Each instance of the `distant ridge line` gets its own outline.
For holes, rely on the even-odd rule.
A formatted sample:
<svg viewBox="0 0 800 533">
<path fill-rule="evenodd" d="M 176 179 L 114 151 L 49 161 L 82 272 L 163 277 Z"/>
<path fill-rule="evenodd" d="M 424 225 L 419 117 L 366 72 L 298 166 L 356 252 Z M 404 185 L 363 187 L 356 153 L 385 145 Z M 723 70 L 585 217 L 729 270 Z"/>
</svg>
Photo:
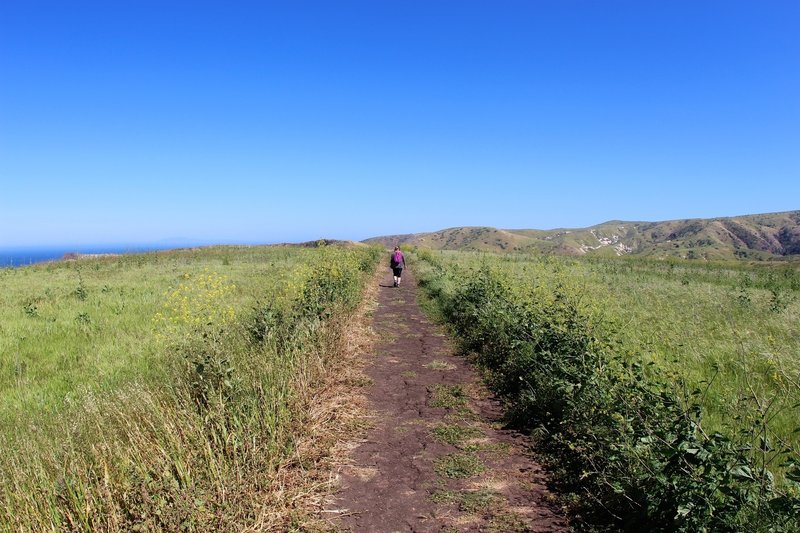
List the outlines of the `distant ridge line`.
<svg viewBox="0 0 800 533">
<path fill-rule="evenodd" d="M 388 247 L 396 245 L 410 245 L 434 249 L 503 252 L 549 253 L 578 256 L 586 255 L 609 256 L 633 255 L 660 258 L 678 257 L 688 259 L 722 260 L 731 259 L 756 260 L 795 260 L 800 256 L 800 210 L 727 217 L 681 219 L 653 222 L 612 220 L 585 228 L 527 229 L 503 229 L 479 226 L 453 227 L 431 232 L 389 235 L 370 238 L 362 242 L 369 244 L 380 244 Z"/>
</svg>

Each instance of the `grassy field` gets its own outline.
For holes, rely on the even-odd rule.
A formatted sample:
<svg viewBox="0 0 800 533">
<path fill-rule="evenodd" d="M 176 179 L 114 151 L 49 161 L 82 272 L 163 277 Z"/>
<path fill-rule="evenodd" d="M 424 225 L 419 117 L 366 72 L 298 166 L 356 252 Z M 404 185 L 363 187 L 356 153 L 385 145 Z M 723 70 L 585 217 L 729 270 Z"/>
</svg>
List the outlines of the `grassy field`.
<svg viewBox="0 0 800 533">
<path fill-rule="evenodd" d="M 709 429 L 726 429 L 737 422 L 742 397 L 755 396 L 765 403 L 773 400 L 771 428 L 781 438 L 800 449 L 800 434 L 794 434 L 800 415 L 792 406 L 800 402 L 800 267 L 740 262 L 705 264 L 689 261 L 657 261 L 633 258 L 580 260 L 553 256 L 499 255 L 457 252 L 437 252 L 444 263 L 460 269 L 474 270 L 486 266 L 500 270 L 511 279 L 515 292 L 547 298 L 557 289 L 576 298 L 595 326 L 611 332 L 620 349 L 645 363 L 652 361 L 684 378 L 690 386 L 704 385 L 708 390 L 704 398 Z"/>
<path fill-rule="evenodd" d="M 330 350 L 342 317 L 360 300 L 361 288 L 377 257 L 373 248 L 216 247 L 203 249 L 82 260 L 0 270 L 0 445 L 4 451 L 0 461 L 0 530 L 96 529 L 107 530 L 161 530 L 224 528 L 267 520 L 271 471 L 291 450 L 300 417 L 295 400 Z"/>
<path fill-rule="evenodd" d="M 513 254 L 505 255 L 421 250 L 417 257 L 425 288 L 445 320 L 451 321 L 467 351 L 475 351 L 496 391 L 507 399 L 511 413 L 532 431 L 551 435 L 573 454 L 571 476 L 597 482 L 597 495 L 607 489 L 609 497 L 603 504 L 629 515 L 634 512 L 654 513 L 649 501 L 634 503 L 637 491 L 657 492 L 671 484 L 697 487 L 697 495 L 664 496 L 662 511 L 689 517 L 701 499 L 725 501 L 718 487 L 730 482 L 733 493 L 746 493 L 739 483 L 750 483 L 750 472 L 764 474 L 764 480 L 750 494 L 765 493 L 775 474 L 777 483 L 796 496 L 800 387 L 800 269 L 788 264 L 706 263 L 676 260 L 660 261 L 637 258 L 581 259 Z M 665 473 L 670 462 L 688 450 L 702 450 L 721 463 L 675 467 L 671 474 Z M 754 505 L 748 523 L 768 522 L 760 505 Z M 638 524 L 677 526 L 677 522 L 658 522 L 651 513 Z M 732 518 L 749 504 L 738 501 L 730 505 L 732 523 L 742 518 Z M 708 515 L 726 513 L 708 502 Z M 686 528 L 709 524 L 699 519 Z M 715 469 L 722 472 L 720 480 L 711 475 Z M 621 495 L 631 501 L 613 501 Z M 685 441 L 675 437 L 683 430 Z"/>
<path fill-rule="evenodd" d="M 156 342 L 154 318 L 166 301 L 165 292 L 188 276 L 197 276 L 207 270 L 226 276 L 237 289 L 225 302 L 247 311 L 254 303 L 257 295 L 276 293 L 292 268 L 304 260 L 302 250 L 232 249 L 219 248 L 193 252 L 175 252 L 53 263 L 25 268 L 0 270 L 0 353 L 5 354 L 0 364 L 0 427 L 6 430 L 33 416 L 57 412 L 67 403 L 91 390 L 111 388 L 131 379 L 159 380 L 164 374 L 159 359 L 163 356 Z"/>
<path fill-rule="evenodd" d="M 620 344 L 647 361 L 653 361 L 687 380 L 689 386 L 702 386 L 706 391 L 703 400 L 708 428 L 734 431 L 739 422 L 748 423 L 745 415 L 753 406 L 763 411 L 768 405 L 769 428 L 774 438 L 800 450 L 799 414 L 795 407 L 800 401 L 800 268 L 734 264 L 700 265 L 688 262 L 666 263 L 630 260 L 626 261 L 598 261 L 584 264 L 574 263 L 565 267 L 573 275 L 579 277 L 582 290 L 592 295 L 595 313 L 609 324 L 620 340 Z"/>
</svg>

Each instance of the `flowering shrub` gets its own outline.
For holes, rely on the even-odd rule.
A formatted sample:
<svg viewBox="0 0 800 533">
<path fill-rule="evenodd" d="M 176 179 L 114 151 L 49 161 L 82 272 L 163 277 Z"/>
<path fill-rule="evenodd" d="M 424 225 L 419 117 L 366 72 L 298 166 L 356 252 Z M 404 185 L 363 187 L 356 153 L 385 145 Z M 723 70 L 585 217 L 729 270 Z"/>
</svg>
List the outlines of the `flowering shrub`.
<svg viewBox="0 0 800 533">
<path fill-rule="evenodd" d="M 315 325 L 342 310 L 350 309 L 359 301 L 362 275 L 372 269 L 381 251 L 375 248 L 356 250 L 336 248 L 322 248 L 313 262 L 295 269 L 285 282 L 281 298 L 257 306 L 247 327 L 253 340 L 261 342 L 271 339 L 280 346 L 285 346 L 291 336 L 296 336 L 304 327 L 313 329 Z"/>
<path fill-rule="evenodd" d="M 207 408 L 212 399 L 220 406 L 224 406 L 235 393 L 237 381 L 232 364 L 224 349 L 224 338 L 234 333 L 235 311 L 230 299 L 237 287 L 226 277 L 206 268 L 201 273 L 193 275 L 185 273 L 180 276 L 178 285 L 165 292 L 166 301 L 153 318 L 156 328 L 156 338 L 161 345 L 181 356 L 176 363 L 185 377 L 193 400 L 198 407 Z"/>
<path fill-rule="evenodd" d="M 235 312 L 229 298 L 237 287 L 224 276 L 205 268 L 200 274 L 193 275 L 185 273 L 180 276 L 180 283 L 164 293 L 165 301 L 161 311 L 157 312 L 153 319 L 159 340 L 166 343 L 184 341 L 190 336 L 215 329 L 223 328 L 235 320 Z"/>
</svg>

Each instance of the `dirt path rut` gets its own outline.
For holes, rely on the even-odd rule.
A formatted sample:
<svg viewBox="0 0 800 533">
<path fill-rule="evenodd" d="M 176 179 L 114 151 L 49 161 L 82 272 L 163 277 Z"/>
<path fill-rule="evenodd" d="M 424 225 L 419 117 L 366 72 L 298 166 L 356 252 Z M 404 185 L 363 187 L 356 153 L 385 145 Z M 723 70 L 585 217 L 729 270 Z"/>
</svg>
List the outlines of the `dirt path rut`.
<svg viewBox="0 0 800 533">
<path fill-rule="evenodd" d="M 374 420 L 364 439 L 352 452 L 349 464 L 342 468 L 339 493 L 327 507 L 327 512 L 338 517 L 333 525 L 341 530 L 359 532 L 560 531 L 566 530 L 566 522 L 553 505 L 553 497 L 545 486 L 544 470 L 527 454 L 525 438 L 501 427 L 499 406 L 489 396 L 463 358 L 455 356 L 447 337 L 423 315 L 416 301 L 416 287 L 413 275 L 405 274 L 403 287 L 392 289 L 390 276 L 382 282 L 373 321 L 378 338 L 374 359 L 366 371 L 372 382 L 367 393 Z"/>
</svg>

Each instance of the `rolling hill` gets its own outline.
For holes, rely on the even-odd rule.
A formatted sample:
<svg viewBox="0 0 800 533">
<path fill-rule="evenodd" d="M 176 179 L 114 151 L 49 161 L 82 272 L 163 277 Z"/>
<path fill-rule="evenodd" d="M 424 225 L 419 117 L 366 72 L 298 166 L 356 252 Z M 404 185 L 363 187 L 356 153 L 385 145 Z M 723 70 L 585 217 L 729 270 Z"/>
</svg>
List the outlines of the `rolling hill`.
<svg viewBox="0 0 800 533">
<path fill-rule="evenodd" d="M 434 249 L 504 252 L 535 252 L 571 255 L 588 255 L 619 256 L 628 254 L 660 258 L 675 257 L 713 260 L 738 258 L 756 260 L 785 259 L 789 256 L 800 256 L 800 211 L 705 219 L 690 219 L 656 222 L 610 221 L 586 228 L 541 230 L 531 229 L 499 229 L 491 227 L 457 227 L 426 233 L 393 235 L 370 238 L 363 242 L 393 246 L 398 243 Z"/>
</svg>

